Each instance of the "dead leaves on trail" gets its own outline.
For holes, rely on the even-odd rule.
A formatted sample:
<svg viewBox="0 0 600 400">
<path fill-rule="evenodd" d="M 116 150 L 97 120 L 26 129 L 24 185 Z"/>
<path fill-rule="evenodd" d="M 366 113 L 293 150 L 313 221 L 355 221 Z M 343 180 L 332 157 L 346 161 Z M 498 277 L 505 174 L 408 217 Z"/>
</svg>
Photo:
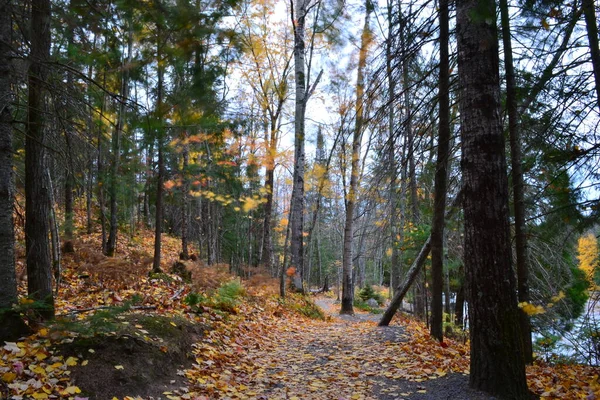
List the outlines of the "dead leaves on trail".
<svg viewBox="0 0 600 400">
<path fill-rule="evenodd" d="M 203 332 L 192 346 L 194 364 L 191 368 L 174 370 L 175 375 L 188 380 L 188 385 L 159 393 L 160 398 L 197 400 L 220 399 L 326 399 L 345 400 L 376 399 L 378 392 L 388 398 L 400 399 L 427 393 L 427 381 L 453 374 L 467 374 L 469 366 L 469 346 L 448 339 L 442 345 L 431 339 L 424 325 L 399 315 L 390 327 L 379 328 L 362 313 L 350 323 L 336 318 L 321 320 L 308 319 L 295 312 L 309 300 L 291 295 L 283 303 L 275 295 L 278 282 L 251 270 L 246 275 L 253 275 L 244 284 L 248 294 L 231 313 L 213 306 L 219 302 L 207 300 L 195 308 L 182 301 L 192 291 L 213 300 L 221 284 L 230 278 L 226 266 L 211 268 L 189 263 L 193 284 L 184 283 L 178 276 L 167 274 L 149 277 L 145 258 L 151 251 L 150 233 L 143 233 L 134 239 L 119 244 L 120 259 L 106 259 L 96 250 L 98 241 L 94 235 L 80 238 L 72 255 L 65 257 L 64 274 L 56 304 L 58 314 L 80 325 L 89 322 L 88 315 L 98 315 L 99 310 L 131 303 L 157 314 L 185 319 L 190 324 L 202 324 Z M 78 333 L 54 331 L 43 326 L 37 333 L 21 341 L 0 346 L 0 398 L 21 399 L 87 399 L 87 394 L 71 381 L 71 372 L 75 365 L 83 366 L 99 360 L 97 352 L 85 352 L 85 358 L 66 357 L 51 349 L 61 342 L 72 340 Z M 600 399 L 597 369 L 581 366 L 553 366 L 537 364 L 527 369 L 530 389 L 542 397 L 566 399 Z M 117 317 L 118 326 L 129 324 L 128 336 L 135 341 L 158 341 L 159 351 L 166 353 L 173 349 L 150 333 L 146 325 L 134 319 Z M 165 253 L 164 271 L 178 256 L 179 242 L 166 236 L 163 246 Z M 109 364 L 111 370 L 121 373 L 129 368 L 122 357 Z M 120 335 L 118 329 L 111 329 L 102 335 Z M 415 382 L 408 391 L 403 383 L 407 380 Z M 337 313 L 337 305 L 329 306 L 331 314 Z"/>
<path fill-rule="evenodd" d="M 193 384 L 193 391 L 213 398 L 270 399 L 373 399 L 373 387 L 383 379 L 408 379 L 419 382 L 444 376 L 454 372 L 463 373 L 468 367 L 467 348 L 455 342 L 445 348 L 428 338 L 422 327 L 407 320 L 404 328 L 395 327 L 379 328 L 369 323 L 351 324 L 313 320 L 288 315 L 285 319 L 263 319 L 259 321 L 240 321 L 237 328 L 225 334 L 216 330 L 196 347 L 196 365 L 185 373 Z M 268 304 L 267 309 L 276 305 Z"/>
</svg>

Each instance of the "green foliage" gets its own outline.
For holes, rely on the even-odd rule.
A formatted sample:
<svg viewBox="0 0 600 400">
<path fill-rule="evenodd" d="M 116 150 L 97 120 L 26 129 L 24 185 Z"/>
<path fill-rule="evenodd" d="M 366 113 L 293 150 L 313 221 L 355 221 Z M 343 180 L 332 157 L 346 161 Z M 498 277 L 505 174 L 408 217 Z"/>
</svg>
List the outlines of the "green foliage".
<svg viewBox="0 0 600 400">
<path fill-rule="evenodd" d="M 325 315 L 321 309 L 314 303 L 310 297 L 297 293 L 290 293 L 286 298 L 281 300 L 285 306 L 295 312 L 297 312 L 309 318 L 322 320 L 326 319 Z"/>
<path fill-rule="evenodd" d="M 174 282 L 174 278 L 168 274 L 164 273 L 158 273 L 150 272 L 149 274 L 149 278 L 165 282 L 166 283 L 170 283 Z"/>
<path fill-rule="evenodd" d="M 549 334 L 537 339 L 534 343 L 534 352 L 539 355 L 543 357 L 544 361 L 549 362 L 556 358 L 556 353 L 558 346 L 558 342 L 560 341 L 560 337 L 556 335 Z"/>
<path fill-rule="evenodd" d="M 384 304 L 384 299 L 382 295 L 374 290 L 372 286 L 366 286 L 360 290 L 358 295 L 360 299 L 364 302 L 368 301 L 369 299 L 373 299 L 377 301 L 377 302 L 380 306 Z"/>
<path fill-rule="evenodd" d="M 354 299 L 353 306 L 358 309 L 360 310 L 369 312 L 373 314 L 382 314 L 384 310 L 383 310 L 379 308 L 373 308 L 369 306 L 366 302 L 359 299 Z"/>
<path fill-rule="evenodd" d="M 0 313 L 7 312 L 9 313 L 14 312 L 19 314 L 24 317 L 25 320 L 30 321 L 39 321 L 41 315 L 45 315 L 49 313 L 53 308 L 51 299 L 45 300 L 35 300 L 29 297 L 24 299 L 23 299 L 17 304 L 12 307 L 12 309 L 0 310 Z"/>
<path fill-rule="evenodd" d="M 245 290 L 242 285 L 240 279 L 236 279 L 225 283 L 218 288 L 216 299 L 216 308 L 220 309 L 224 311 L 230 311 L 235 309 L 235 307 L 239 305 L 241 299 L 245 294 Z"/>
<path fill-rule="evenodd" d="M 193 292 L 188 294 L 184 299 L 183 302 L 192 308 L 194 312 L 201 313 L 205 311 L 205 308 L 209 308 L 230 313 L 237 313 L 237 307 L 240 303 L 242 298 L 245 294 L 245 290 L 239 279 L 235 279 L 221 285 L 214 294 L 207 296 L 203 294 Z"/>
<path fill-rule="evenodd" d="M 585 306 L 588 299 L 588 291 L 589 284 L 583 271 L 576 267 L 572 267 L 571 270 L 573 278 L 571 286 L 566 291 L 566 297 L 570 307 L 573 318 L 581 316 L 585 309 Z"/>
<path fill-rule="evenodd" d="M 142 297 L 137 293 L 130 300 L 126 301 L 120 306 L 112 306 L 92 311 L 87 317 L 82 320 L 75 320 L 68 318 L 60 318 L 55 321 L 53 326 L 54 330 L 74 332 L 84 336 L 91 336 L 114 333 L 119 330 L 121 319 L 124 319 L 123 314 L 131 310 L 132 306 L 141 301 Z"/>
</svg>

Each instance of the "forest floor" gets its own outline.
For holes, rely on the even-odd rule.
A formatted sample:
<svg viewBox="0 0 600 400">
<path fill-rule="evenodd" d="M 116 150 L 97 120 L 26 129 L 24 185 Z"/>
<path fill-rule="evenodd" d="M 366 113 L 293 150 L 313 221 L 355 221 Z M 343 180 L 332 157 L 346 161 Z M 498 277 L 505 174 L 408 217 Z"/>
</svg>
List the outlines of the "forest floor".
<svg viewBox="0 0 600 400">
<path fill-rule="evenodd" d="M 230 275 L 226 265 L 207 267 L 198 262 L 185 262 L 186 281 L 173 272 L 148 276 L 152 242 L 151 233 L 142 233 L 132 238 L 121 238 L 117 258 L 105 258 L 99 251 L 98 235 L 81 236 L 75 243 L 75 253 L 65 254 L 63 276 L 56 302 L 56 320 L 49 324 L 35 326 L 33 335 L 0 347 L 0 399 L 197 399 L 333 399 L 337 400 L 384 399 L 492 399 L 468 387 L 469 350 L 466 344 L 448 339 L 441 344 L 431 339 L 424 326 L 405 315 L 397 315 L 389 328 L 376 327 L 379 316 L 358 311 L 354 316 L 338 316 L 339 303 L 326 295 L 307 297 L 291 294 L 282 301 L 277 295 L 277 281 L 254 270 L 245 271 L 248 278 L 240 282 Z M 527 369 L 530 390 L 541 397 L 571 399 L 600 399 L 597 368 L 572 365 L 549 365 L 539 362 Z M 179 242 L 165 236 L 163 269 L 168 272 L 177 260 Z M 33 304 L 25 299 L 19 304 L 25 314 L 33 312 Z M 18 262 L 19 272 L 24 268 L 22 248 Z"/>
</svg>

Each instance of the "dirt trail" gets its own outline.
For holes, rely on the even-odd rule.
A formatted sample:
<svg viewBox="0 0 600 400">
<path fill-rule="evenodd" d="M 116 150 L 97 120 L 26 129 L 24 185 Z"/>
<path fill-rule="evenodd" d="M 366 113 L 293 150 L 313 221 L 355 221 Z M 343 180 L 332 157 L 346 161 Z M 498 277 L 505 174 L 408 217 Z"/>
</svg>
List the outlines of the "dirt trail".
<svg viewBox="0 0 600 400">
<path fill-rule="evenodd" d="M 360 313 L 353 316 L 338 316 L 335 305 L 332 299 L 319 298 L 315 301 L 331 318 L 327 321 L 316 321 L 309 323 L 290 325 L 282 320 L 274 335 L 265 336 L 257 349 L 247 353 L 243 365 L 252 365 L 246 380 L 249 390 L 243 394 L 256 399 L 334 399 L 338 400 L 353 399 L 490 399 L 491 397 L 472 391 L 468 388 L 468 377 L 462 374 L 446 373 L 453 369 L 453 364 L 442 365 L 441 360 L 429 359 L 414 352 L 414 343 L 409 343 L 410 338 L 403 327 L 397 325 L 383 328 L 377 327 L 376 322 L 380 316 Z"/>
</svg>

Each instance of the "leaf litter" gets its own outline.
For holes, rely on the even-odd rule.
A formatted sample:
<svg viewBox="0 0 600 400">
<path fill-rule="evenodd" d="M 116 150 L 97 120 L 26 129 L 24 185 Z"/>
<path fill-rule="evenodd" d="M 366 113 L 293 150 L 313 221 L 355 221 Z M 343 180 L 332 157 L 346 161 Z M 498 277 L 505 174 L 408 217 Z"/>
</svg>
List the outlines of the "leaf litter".
<svg viewBox="0 0 600 400">
<path fill-rule="evenodd" d="M 76 245 L 80 249 L 70 258 L 65 258 L 65 270 L 57 301 L 57 314 L 63 319 L 89 328 L 90 317 L 114 306 L 136 303 L 114 319 L 103 331 L 81 332 L 60 324 L 39 327 L 36 333 L 17 342 L 5 343 L 0 349 L 0 399 L 60 399 L 83 400 L 94 398 L 141 399 L 333 399 L 337 400 L 470 398 L 487 399 L 492 398 L 467 388 L 469 361 L 468 344 L 445 339 L 443 346 L 431 339 L 423 325 L 405 316 L 397 316 L 389 328 L 376 327 L 377 316 L 361 313 L 354 317 L 336 317 L 337 307 L 328 297 L 317 300 L 329 315 L 325 320 L 310 319 L 297 312 L 298 304 L 307 302 L 297 295 L 290 295 L 284 302 L 276 297 L 277 282 L 258 274 L 243 283 L 249 289 L 243 301 L 225 312 L 211 307 L 192 308 L 182 300 L 192 290 L 210 298 L 218 286 L 232 277 L 227 274 L 227 266 L 206 267 L 198 263 L 186 264 L 192 275 L 191 284 L 172 274 L 148 278 L 147 258 L 151 251 L 150 233 L 143 233 L 135 240 L 119 242 L 121 258 L 111 262 L 97 253 L 98 235 L 83 235 Z M 600 398 L 599 369 L 577 365 L 559 366 L 537 363 L 526 370 L 531 391 L 544 398 L 591 399 Z M 128 388 L 122 380 L 136 380 L 137 376 L 123 374 L 136 368 L 140 371 L 152 369 L 166 377 L 168 384 L 143 383 L 149 391 L 137 393 L 135 385 L 116 396 L 108 394 L 116 387 Z M 163 246 L 165 253 L 163 269 L 177 260 L 179 242 L 166 236 Z M 128 359 L 121 350 L 137 347 L 154 350 L 154 365 L 140 363 L 142 350 Z M 175 340 L 185 344 L 177 349 L 168 338 L 174 331 L 154 326 L 156 318 L 166 318 L 159 327 L 171 326 L 186 332 Z M 107 390 L 103 393 L 95 393 L 94 378 Z M 175 352 L 181 355 L 177 362 L 164 364 Z M 103 362 L 110 374 L 97 376 Z M 196 326 L 202 329 L 179 329 L 183 326 Z M 104 351 L 105 347 L 115 350 L 110 356 Z M 100 271 L 93 265 L 104 265 Z"/>
</svg>

